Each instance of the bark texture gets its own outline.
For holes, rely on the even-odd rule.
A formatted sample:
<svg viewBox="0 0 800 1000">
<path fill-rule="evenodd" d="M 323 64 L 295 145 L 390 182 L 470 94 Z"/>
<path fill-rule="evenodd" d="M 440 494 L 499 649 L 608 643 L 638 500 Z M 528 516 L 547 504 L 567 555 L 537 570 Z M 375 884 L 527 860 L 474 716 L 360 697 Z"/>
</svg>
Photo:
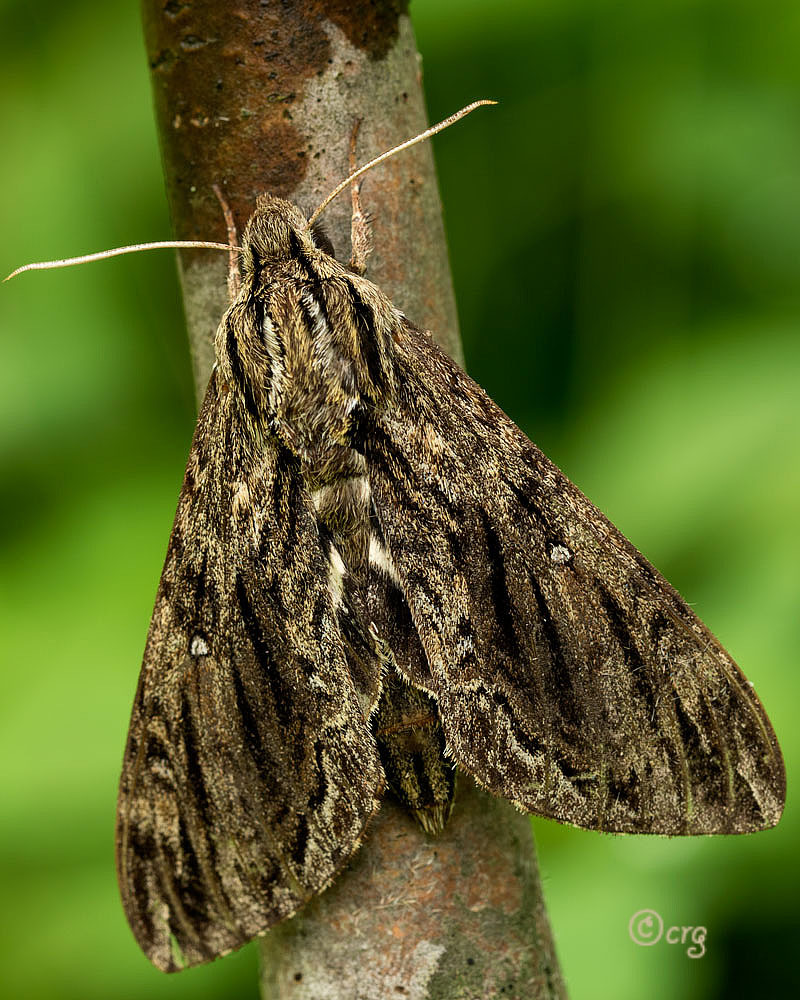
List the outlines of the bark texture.
<svg viewBox="0 0 800 1000">
<path fill-rule="evenodd" d="M 427 127 L 419 60 L 405 0 L 287 0 L 283 2 L 143 0 L 145 29 L 168 194 L 176 238 L 226 240 L 224 221 L 212 187 L 221 186 L 241 230 L 261 190 L 285 196 L 310 212 L 347 173 L 350 134 L 356 119 L 362 119 L 357 154 L 359 164 Z M 390 996 L 419 998 L 565 997 L 544 905 L 528 819 L 461 776 L 453 816 L 443 837 L 431 841 L 388 796 L 364 846 L 334 886 L 290 921 L 274 929 L 261 941 L 264 1000 L 291 997 L 301 1000 L 376 1000 Z M 459 361 L 461 348 L 430 143 L 400 154 L 365 177 L 361 202 L 371 216 L 374 247 L 367 273 L 418 326 L 432 330 L 437 341 Z M 183 251 L 180 268 L 198 395 L 203 393 L 213 361 L 213 334 L 227 303 L 225 255 L 206 251 Z M 327 209 L 322 219 L 341 260 L 349 255 L 350 200 L 345 193 Z"/>
</svg>

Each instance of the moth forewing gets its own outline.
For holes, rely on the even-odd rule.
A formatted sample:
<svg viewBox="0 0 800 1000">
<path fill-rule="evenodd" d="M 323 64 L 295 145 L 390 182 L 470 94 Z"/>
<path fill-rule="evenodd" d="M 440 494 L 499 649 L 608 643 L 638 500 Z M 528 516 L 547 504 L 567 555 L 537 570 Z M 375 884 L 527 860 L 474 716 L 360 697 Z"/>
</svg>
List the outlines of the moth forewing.
<svg viewBox="0 0 800 1000">
<path fill-rule="evenodd" d="M 395 407 L 376 415 L 364 442 L 375 508 L 434 681 L 409 674 L 409 680 L 431 686 L 454 759 L 493 792 L 511 799 L 524 809 L 584 827 L 622 832 L 683 833 L 738 833 L 774 826 L 780 816 L 786 791 L 783 763 L 773 730 L 751 686 L 714 637 L 668 583 L 464 373 L 426 337 L 410 328 L 394 349 L 399 394 Z"/>
<path fill-rule="evenodd" d="M 341 627 L 342 610 L 327 586 L 330 550 L 326 548 L 298 460 L 259 424 L 261 395 L 244 381 L 265 360 L 247 355 L 250 332 L 236 325 L 234 307 L 221 324 L 226 330 L 226 353 L 210 381 L 193 442 L 147 644 L 122 773 L 118 817 L 118 868 L 125 911 L 140 944 L 156 966 L 168 971 L 211 959 L 264 932 L 326 886 L 359 844 L 385 781 L 366 716 L 377 697 L 381 664 L 375 639 L 354 615 Z"/>
</svg>

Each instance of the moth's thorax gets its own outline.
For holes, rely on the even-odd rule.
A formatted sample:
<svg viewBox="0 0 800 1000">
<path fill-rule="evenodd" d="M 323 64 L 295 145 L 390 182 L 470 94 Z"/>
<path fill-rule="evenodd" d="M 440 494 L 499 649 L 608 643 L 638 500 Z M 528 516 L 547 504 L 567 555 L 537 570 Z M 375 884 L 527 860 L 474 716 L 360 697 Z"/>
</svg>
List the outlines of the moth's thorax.
<svg viewBox="0 0 800 1000">
<path fill-rule="evenodd" d="M 349 445 L 353 429 L 365 410 L 390 406 L 397 386 L 394 368 L 394 340 L 400 336 L 404 319 L 378 288 L 369 281 L 354 274 L 314 244 L 308 225 L 300 210 L 282 199 L 265 196 L 260 201 L 244 232 L 243 275 L 241 291 L 223 319 L 216 337 L 217 360 L 221 375 L 237 389 L 253 420 L 277 435 L 302 461 L 313 461 L 333 447 Z"/>
</svg>

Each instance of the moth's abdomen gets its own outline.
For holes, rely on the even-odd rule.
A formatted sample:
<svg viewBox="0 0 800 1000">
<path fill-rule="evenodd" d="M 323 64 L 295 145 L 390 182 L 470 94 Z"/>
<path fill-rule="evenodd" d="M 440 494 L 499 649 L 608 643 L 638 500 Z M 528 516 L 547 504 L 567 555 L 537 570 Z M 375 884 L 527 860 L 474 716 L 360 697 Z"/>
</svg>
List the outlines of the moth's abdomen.
<svg viewBox="0 0 800 1000">
<path fill-rule="evenodd" d="M 383 673 L 379 702 L 374 706 L 371 721 L 389 787 L 429 835 L 441 833 L 451 809 L 455 790 L 455 769 L 445 756 L 445 742 L 436 703 L 425 691 L 409 683 L 405 678 L 425 679 L 430 676 L 424 653 L 374 513 L 364 457 L 353 449 L 330 449 L 305 471 L 329 562 L 329 585 L 357 687 L 362 687 L 367 663 L 357 641 L 352 640 L 354 617 L 362 620 L 355 636 L 368 634 L 374 638 Z"/>
<path fill-rule="evenodd" d="M 363 456 L 354 450 L 343 446 L 333 446 L 315 456 L 315 460 L 304 468 L 304 474 L 323 534 L 328 540 L 328 550 L 340 557 L 348 575 L 353 575 L 361 583 L 365 578 L 368 554 L 370 495 L 366 474 L 366 464 Z"/>
<path fill-rule="evenodd" d="M 445 757 L 445 741 L 436 703 L 430 696 L 403 680 L 394 668 L 386 673 L 380 701 L 372 721 L 382 763 L 389 787 L 427 833 L 437 835 L 442 832 L 451 811 L 455 792 L 455 766 Z"/>
</svg>

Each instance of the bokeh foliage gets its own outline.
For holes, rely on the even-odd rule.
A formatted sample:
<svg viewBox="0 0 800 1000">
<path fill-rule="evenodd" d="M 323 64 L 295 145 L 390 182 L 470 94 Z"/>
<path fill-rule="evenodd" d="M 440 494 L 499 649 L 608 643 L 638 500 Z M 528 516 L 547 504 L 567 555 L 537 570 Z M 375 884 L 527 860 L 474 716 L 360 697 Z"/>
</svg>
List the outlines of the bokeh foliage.
<svg viewBox="0 0 800 1000">
<path fill-rule="evenodd" d="M 413 5 L 432 119 L 482 95 L 502 102 L 434 140 L 468 365 L 473 375 L 674 582 L 742 664 L 769 709 L 786 754 L 790 786 L 800 750 L 793 718 L 798 708 L 800 425 L 800 9 L 795 0 L 437 0 Z M 194 404 L 173 263 L 168 255 L 140 255 L 81 269 L 25 276 L 0 293 L 0 507 L 0 653 L 3 663 L 0 709 L 0 943 L 4 994 L 17 998 L 255 997 L 254 950 L 168 979 L 148 967 L 125 926 L 113 874 L 113 818 L 118 767 L 147 624 L 193 422 Z M 797 993 L 798 819 L 791 799 L 779 829 L 754 837 L 679 841 L 604 837 L 535 821 L 546 891 L 564 970 L 574 998 L 745 997 Z M 0 6 L 0 126 L 4 232 L 0 268 L 166 235 L 168 228 L 137 4 L 4 2 Z M 673 924 L 707 926 L 707 955 L 693 962 L 680 946 L 635 947 L 627 936 L 629 916 L 649 906 Z"/>
</svg>

